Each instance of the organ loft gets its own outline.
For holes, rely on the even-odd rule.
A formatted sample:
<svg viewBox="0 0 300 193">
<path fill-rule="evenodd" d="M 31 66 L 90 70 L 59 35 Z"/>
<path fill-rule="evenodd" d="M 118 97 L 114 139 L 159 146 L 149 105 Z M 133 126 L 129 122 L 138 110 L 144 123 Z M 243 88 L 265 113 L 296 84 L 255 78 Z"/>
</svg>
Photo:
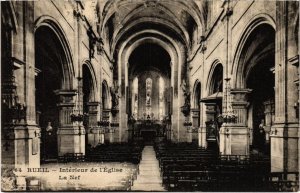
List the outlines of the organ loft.
<svg viewBox="0 0 300 193">
<path fill-rule="evenodd" d="M 299 191 L 299 185 L 299 25 L 299 2 L 295 1 L 175 0 L 39 0 L 35 1 L 1 1 L 1 177 L 2 191 L 84 191 L 88 190 L 97 191 Z M 74 173 L 64 173 L 64 168 Z"/>
</svg>

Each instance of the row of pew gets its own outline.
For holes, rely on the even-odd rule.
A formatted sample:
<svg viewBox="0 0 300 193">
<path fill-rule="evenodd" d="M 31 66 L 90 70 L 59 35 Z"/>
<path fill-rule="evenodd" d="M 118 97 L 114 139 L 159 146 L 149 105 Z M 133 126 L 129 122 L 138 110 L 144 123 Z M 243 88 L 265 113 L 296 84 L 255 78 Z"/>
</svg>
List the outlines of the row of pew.
<svg viewBox="0 0 300 193">
<path fill-rule="evenodd" d="M 135 142 L 131 143 L 122 143 L 104 144 L 97 146 L 86 152 L 86 161 L 95 162 L 130 162 L 136 164 L 140 162 L 141 158 L 141 154 L 144 146 L 142 142 Z"/>
<path fill-rule="evenodd" d="M 141 154 L 144 146 L 143 142 L 139 141 L 134 141 L 136 142 L 128 143 L 121 143 L 105 144 L 101 144 L 93 148 L 94 147 L 87 147 L 85 156 L 83 153 L 67 153 L 61 156 L 58 156 L 58 162 L 68 163 L 69 162 L 130 162 L 136 164 L 140 162 L 141 158 Z"/>
<path fill-rule="evenodd" d="M 163 142 L 155 143 L 155 148 L 157 159 L 158 157 L 163 183 L 168 191 L 174 191 L 280 191 L 284 190 L 289 191 L 294 191 L 300 185 L 297 184 L 298 178 L 298 173 L 289 173 L 295 176 L 293 180 L 285 180 L 281 173 L 270 173 L 270 160 L 268 157 L 256 156 L 221 156 L 215 151 L 198 148 L 195 144 L 181 143 L 175 144 Z"/>
</svg>

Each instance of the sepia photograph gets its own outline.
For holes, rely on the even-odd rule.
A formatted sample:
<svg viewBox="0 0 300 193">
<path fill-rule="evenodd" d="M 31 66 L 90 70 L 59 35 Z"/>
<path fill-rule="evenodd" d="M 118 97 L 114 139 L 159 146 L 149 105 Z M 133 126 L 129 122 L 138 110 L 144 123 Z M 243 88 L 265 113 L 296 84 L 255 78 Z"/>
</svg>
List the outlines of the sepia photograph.
<svg viewBox="0 0 300 193">
<path fill-rule="evenodd" d="M 0 0 L 1 33 L 1 192 L 299 192 L 300 145 L 299 89 L 299 0 L 77 0 Z"/>
</svg>

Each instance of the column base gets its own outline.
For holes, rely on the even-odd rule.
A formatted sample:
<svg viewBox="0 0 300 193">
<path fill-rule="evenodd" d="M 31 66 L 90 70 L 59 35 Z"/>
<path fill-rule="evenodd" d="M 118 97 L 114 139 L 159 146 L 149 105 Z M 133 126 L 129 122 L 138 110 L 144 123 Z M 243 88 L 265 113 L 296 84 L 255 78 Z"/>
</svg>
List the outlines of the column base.
<svg viewBox="0 0 300 193">
<path fill-rule="evenodd" d="M 16 167 L 40 167 L 40 128 L 37 127 L 37 125 L 32 125 L 24 124 L 20 123 L 19 125 L 11 125 L 3 128 L 1 138 L 2 164 L 6 164 L 13 165 Z"/>
<path fill-rule="evenodd" d="M 295 124 L 277 124 L 273 126 L 272 127 L 270 134 L 271 152 L 271 172 L 298 172 L 298 168 L 299 144 L 299 136 L 298 132 L 299 128 L 299 124 L 297 123 L 293 123 Z"/>
<path fill-rule="evenodd" d="M 59 128 L 57 135 L 58 137 L 58 155 L 61 156 L 65 155 L 67 153 L 83 153 L 81 154 L 85 155 L 85 130 L 83 126 L 70 126 L 72 127 L 67 127 Z"/>
</svg>

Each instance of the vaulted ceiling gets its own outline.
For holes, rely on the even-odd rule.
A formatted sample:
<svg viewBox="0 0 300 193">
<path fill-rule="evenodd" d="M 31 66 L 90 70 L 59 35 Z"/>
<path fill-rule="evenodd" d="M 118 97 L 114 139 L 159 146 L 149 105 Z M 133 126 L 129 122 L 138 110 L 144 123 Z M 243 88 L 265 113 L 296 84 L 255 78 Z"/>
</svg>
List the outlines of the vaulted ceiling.
<svg viewBox="0 0 300 193">
<path fill-rule="evenodd" d="M 96 9 L 98 13 L 99 20 L 99 24 L 98 32 L 104 40 L 105 43 L 111 54 L 118 46 L 120 44 L 134 34 L 147 30 L 156 31 L 178 41 L 188 49 L 190 49 L 193 45 L 198 43 L 199 37 L 203 34 L 206 17 L 206 1 L 201 0 L 99 0 Z"/>
</svg>

